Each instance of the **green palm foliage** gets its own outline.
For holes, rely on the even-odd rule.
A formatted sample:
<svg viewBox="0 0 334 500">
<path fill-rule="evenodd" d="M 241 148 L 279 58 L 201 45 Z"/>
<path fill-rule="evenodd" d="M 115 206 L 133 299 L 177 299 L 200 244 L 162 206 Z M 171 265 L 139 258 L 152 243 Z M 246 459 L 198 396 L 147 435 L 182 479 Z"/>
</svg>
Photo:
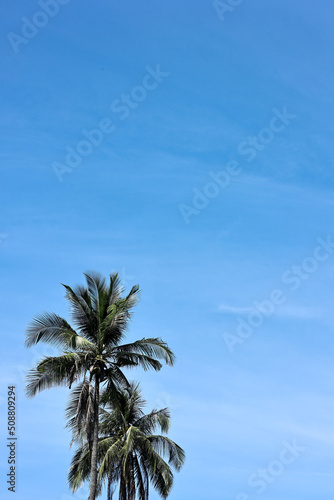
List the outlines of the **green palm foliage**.
<svg viewBox="0 0 334 500">
<path fill-rule="evenodd" d="M 150 413 L 145 415 L 143 409 L 145 402 L 142 397 L 138 384 L 131 384 L 115 393 L 104 391 L 101 398 L 98 450 L 99 477 L 98 492 L 101 493 L 103 483 L 107 484 L 107 498 L 110 500 L 117 485 L 119 492 L 119 500 L 148 500 L 150 482 L 163 499 L 167 497 L 173 484 L 173 477 L 172 466 L 178 471 L 184 463 L 185 455 L 181 447 L 164 435 L 155 435 L 157 426 L 163 434 L 167 434 L 170 424 L 170 415 L 168 409 L 154 410 Z M 89 477 L 89 444 L 86 439 L 84 429 L 77 429 L 76 440 L 83 440 L 74 455 L 68 477 L 69 483 L 74 493 Z M 71 428 L 75 405 L 73 405 L 76 396 L 74 394 L 68 408 L 68 416 Z"/>
<path fill-rule="evenodd" d="M 86 286 L 78 286 L 73 289 L 65 284 L 66 298 L 69 302 L 71 319 L 73 323 L 73 327 L 63 318 L 53 313 L 43 313 L 31 322 L 27 332 L 26 345 L 30 347 L 40 342 L 45 342 L 59 348 L 61 352 L 59 356 L 46 357 L 39 362 L 35 369 L 30 370 L 26 390 L 28 396 L 32 397 L 42 390 L 56 386 L 68 386 L 71 390 L 72 384 L 78 384 L 75 388 L 77 406 L 76 410 L 75 427 L 85 429 L 89 448 L 90 466 L 90 493 L 89 500 L 95 500 L 98 475 L 97 466 L 98 419 L 100 396 L 100 384 L 113 394 L 120 386 L 129 384 L 121 369 L 140 366 L 145 369 L 161 370 L 163 360 L 168 365 L 174 365 L 174 355 L 166 343 L 159 338 L 145 338 L 129 344 L 123 344 L 132 311 L 138 300 L 139 289 L 138 285 L 134 286 L 126 296 L 118 274 L 111 274 L 108 282 L 98 273 L 91 272 L 85 274 Z"/>
</svg>

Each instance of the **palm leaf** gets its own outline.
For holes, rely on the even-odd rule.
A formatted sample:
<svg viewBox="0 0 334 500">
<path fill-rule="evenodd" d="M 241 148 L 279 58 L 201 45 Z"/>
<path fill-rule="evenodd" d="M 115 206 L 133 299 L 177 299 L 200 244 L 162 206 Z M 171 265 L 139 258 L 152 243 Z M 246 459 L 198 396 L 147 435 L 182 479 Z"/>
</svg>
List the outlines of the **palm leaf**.
<svg viewBox="0 0 334 500">
<path fill-rule="evenodd" d="M 124 355 L 126 353 L 136 353 L 141 354 L 159 359 L 161 359 L 166 362 L 167 365 L 172 366 L 175 361 L 175 356 L 167 344 L 162 339 L 158 338 L 143 338 L 143 339 L 136 341 L 132 343 L 119 346 L 114 349 L 115 354 L 118 356 Z"/>
<path fill-rule="evenodd" d="M 88 348 L 92 346 L 91 342 L 80 336 L 76 332 L 67 322 L 66 320 L 56 314 L 45 312 L 32 321 L 27 330 L 27 335 L 25 343 L 27 347 L 29 347 L 42 341 L 56 347 L 59 347 L 75 349 L 81 349 Z"/>
<path fill-rule="evenodd" d="M 26 392 L 28 397 L 32 397 L 43 390 L 47 388 L 58 386 L 71 386 L 74 381 L 81 375 L 84 373 L 87 368 L 85 361 L 85 356 L 81 354 L 72 352 L 68 352 L 58 357 L 46 357 L 39 363 L 35 369 L 29 370 L 27 377 L 27 381 Z"/>
</svg>

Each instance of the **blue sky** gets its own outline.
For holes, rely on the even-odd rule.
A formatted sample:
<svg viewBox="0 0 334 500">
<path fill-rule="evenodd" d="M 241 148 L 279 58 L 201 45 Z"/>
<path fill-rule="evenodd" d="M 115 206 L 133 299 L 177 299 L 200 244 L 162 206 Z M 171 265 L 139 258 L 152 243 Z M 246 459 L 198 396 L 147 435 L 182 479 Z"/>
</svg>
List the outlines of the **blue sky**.
<svg viewBox="0 0 334 500">
<path fill-rule="evenodd" d="M 220 17 L 212 1 L 157 2 L 63 1 L 53 17 L 39 14 L 42 2 L 17 0 L 1 5 L 2 114 L 0 119 L 2 179 L 0 235 L 1 275 L 1 427 L 2 431 L 1 476 L 7 473 L 5 442 L 6 387 L 16 383 L 18 395 L 18 467 L 17 500 L 67 500 L 66 472 L 71 458 L 70 437 L 63 425 L 67 390 L 51 390 L 29 401 L 24 397 L 24 372 L 43 355 L 52 353 L 46 345 L 27 350 L 23 346 L 26 325 L 37 313 L 48 310 L 67 316 L 67 308 L 60 283 L 80 283 L 84 271 L 94 269 L 106 274 L 119 270 L 128 286 L 139 282 L 143 295 L 129 332 L 129 339 L 161 335 L 175 351 L 178 361 L 173 369 L 164 368 L 159 374 L 133 372 L 133 377 L 140 380 L 150 407 L 170 405 L 173 419 L 170 436 L 185 448 L 188 462 L 176 478 L 170 500 L 250 500 L 333 499 L 334 426 L 333 303 L 334 256 L 330 241 L 333 237 L 333 84 L 332 57 L 334 9 L 331 1 L 230 1 L 229 11 L 221 3 Z M 102 135 L 75 167 L 66 164 L 66 155 L 87 139 L 83 132 L 98 129 L 102 121 L 114 130 Z M 211 173 L 224 176 L 232 160 L 236 169 L 224 187 L 212 183 Z M 279 297 L 266 317 L 255 305 Z M 282 458 L 286 445 L 298 447 L 285 464 Z M 250 161 L 244 151 L 256 138 L 255 157 Z M 289 123 L 272 121 L 277 112 L 290 115 Z M 41 25 L 27 39 L 27 20 Z M 66 165 L 60 181 L 54 170 L 55 163 Z M 126 113 L 114 110 L 130 94 Z M 2 479 L 1 498 L 11 498 Z M 259 486 L 259 469 L 270 471 Z M 239 324 L 248 325 L 240 336 Z M 149 78 L 154 71 L 164 75 Z M 86 498 L 84 492 L 72 498 Z"/>
</svg>

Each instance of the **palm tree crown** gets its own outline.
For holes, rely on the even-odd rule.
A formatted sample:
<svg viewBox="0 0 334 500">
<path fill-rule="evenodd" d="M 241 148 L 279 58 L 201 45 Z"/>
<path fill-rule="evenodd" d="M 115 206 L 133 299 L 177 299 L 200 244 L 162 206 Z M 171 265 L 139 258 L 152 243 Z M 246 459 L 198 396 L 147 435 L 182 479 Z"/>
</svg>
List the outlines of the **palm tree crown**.
<svg viewBox="0 0 334 500">
<path fill-rule="evenodd" d="M 181 447 L 165 436 L 153 434 L 158 426 L 163 434 L 167 433 L 170 425 L 170 415 L 168 409 L 154 410 L 145 416 L 143 409 L 145 402 L 142 397 L 138 384 L 132 383 L 114 394 L 104 390 L 101 399 L 98 450 L 99 478 L 98 492 L 101 493 L 103 481 L 108 485 L 108 500 L 112 500 L 112 494 L 117 484 L 119 491 L 119 500 L 148 500 L 150 481 L 158 493 L 165 499 L 169 494 L 173 483 L 173 474 L 171 466 L 179 471 L 184 462 L 185 454 Z M 89 476 L 89 444 L 84 438 L 73 458 L 68 478 L 70 485 L 74 493 Z M 69 405 L 68 412 L 69 419 L 73 414 Z"/>
</svg>

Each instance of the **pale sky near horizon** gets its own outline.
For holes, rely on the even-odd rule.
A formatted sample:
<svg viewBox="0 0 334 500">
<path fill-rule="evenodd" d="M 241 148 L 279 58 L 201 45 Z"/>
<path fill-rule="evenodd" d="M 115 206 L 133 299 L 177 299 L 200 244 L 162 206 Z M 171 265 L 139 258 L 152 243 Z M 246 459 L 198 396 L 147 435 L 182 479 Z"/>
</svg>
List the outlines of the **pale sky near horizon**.
<svg viewBox="0 0 334 500">
<path fill-rule="evenodd" d="M 83 500 L 85 492 L 72 497 L 65 482 L 71 455 L 69 433 L 63 428 L 67 389 L 52 389 L 29 401 L 24 394 L 23 374 L 42 356 L 53 353 L 46 345 L 27 350 L 24 346 L 25 328 L 33 316 L 47 309 L 68 317 L 61 283 L 72 285 L 83 282 L 83 271 L 94 269 L 106 275 L 119 270 L 128 288 L 138 282 L 143 292 L 129 331 L 129 339 L 160 335 L 176 352 L 177 364 L 157 374 L 135 370 L 130 376 L 140 381 L 149 406 L 170 406 L 173 414 L 170 436 L 184 448 L 188 456 L 185 467 L 176 477 L 170 500 L 332 500 L 334 491 L 334 333 L 333 122 L 333 38 L 334 6 L 330 0 L 315 2 L 301 0 L 205 1 L 131 2 L 72 0 L 11 1 L 1 4 L 1 163 L 3 172 L 0 229 L 1 283 L 1 499 L 13 498 L 3 479 L 7 473 L 6 426 L 7 384 L 16 384 L 18 396 L 18 479 L 15 500 Z"/>
</svg>

